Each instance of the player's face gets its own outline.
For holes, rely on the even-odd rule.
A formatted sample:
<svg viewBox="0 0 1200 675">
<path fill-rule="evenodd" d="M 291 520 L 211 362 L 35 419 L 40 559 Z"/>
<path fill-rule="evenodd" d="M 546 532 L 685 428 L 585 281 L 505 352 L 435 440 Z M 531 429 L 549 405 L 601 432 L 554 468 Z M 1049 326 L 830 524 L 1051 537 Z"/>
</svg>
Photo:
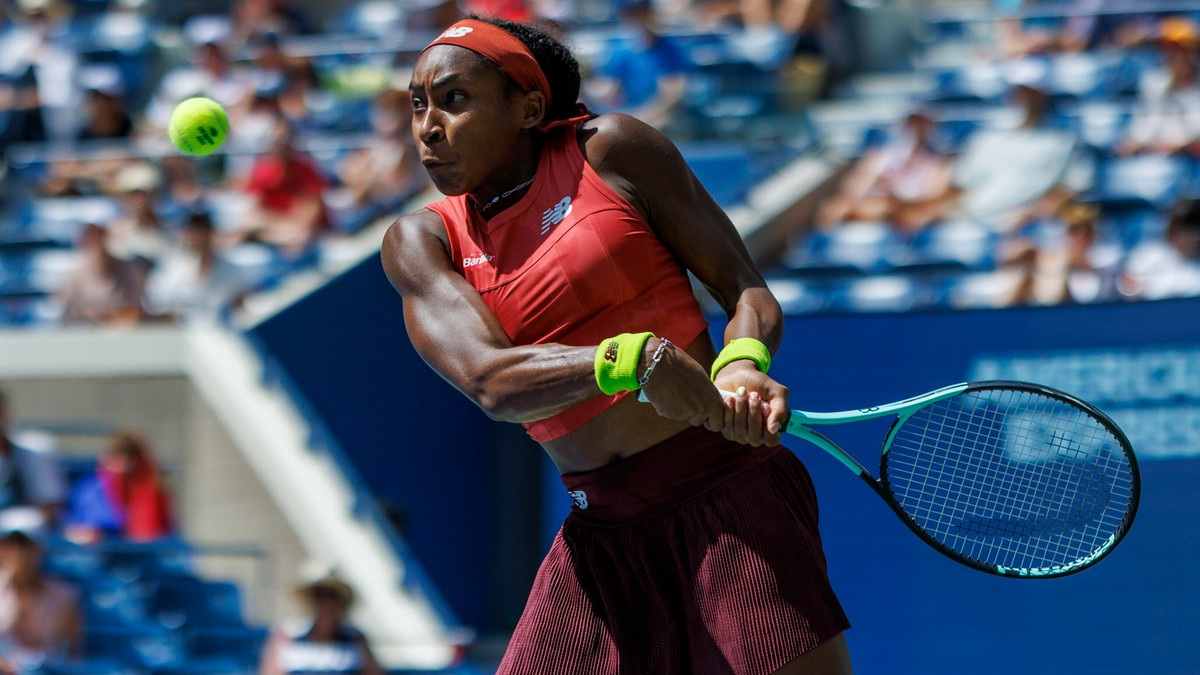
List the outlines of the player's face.
<svg viewBox="0 0 1200 675">
<path fill-rule="evenodd" d="M 424 52 L 415 65 L 410 88 L 413 111 L 413 135 L 423 164 L 439 191 L 447 195 L 504 190 L 511 187 L 511 164 L 517 151 L 525 116 L 524 97 L 508 88 L 508 79 L 489 61 L 469 50 L 449 45 L 438 45 Z"/>
</svg>

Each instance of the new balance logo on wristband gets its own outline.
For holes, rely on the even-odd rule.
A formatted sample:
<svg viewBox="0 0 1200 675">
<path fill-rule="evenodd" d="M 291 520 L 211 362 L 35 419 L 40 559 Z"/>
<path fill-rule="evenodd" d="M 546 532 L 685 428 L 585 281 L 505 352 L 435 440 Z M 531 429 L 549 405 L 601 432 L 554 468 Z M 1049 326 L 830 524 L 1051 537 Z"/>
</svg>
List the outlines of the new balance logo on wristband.
<svg viewBox="0 0 1200 675">
<path fill-rule="evenodd" d="M 541 232 L 542 235 L 546 235 L 552 227 L 562 222 L 572 211 L 571 196 L 564 196 L 561 200 L 543 213 Z"/>
<path fill-rule="evenodd" d="M 606 346 L 604 357 L 605 360 L 613 363 L 617 362 L 618 345 L 619 346 L 617 341 L 610 341 Z"/>
<path fill-rule="evenodd" d="M 490 262 L 494 260 L 494 256 L 484 253 L 478 254 L 480 255 L 469 257 L 464 257 L 462 263 L 463 270 L 465 269 Z"/>
</svg>

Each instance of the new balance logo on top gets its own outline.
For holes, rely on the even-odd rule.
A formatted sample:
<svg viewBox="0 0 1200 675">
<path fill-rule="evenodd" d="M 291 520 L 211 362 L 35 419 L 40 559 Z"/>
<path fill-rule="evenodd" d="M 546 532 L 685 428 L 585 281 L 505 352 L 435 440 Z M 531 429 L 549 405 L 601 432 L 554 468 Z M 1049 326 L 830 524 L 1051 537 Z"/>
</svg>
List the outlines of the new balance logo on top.
<svg viewBox="0 0 1200 675">
<path fill-rule="evenodd" d="M 472 27 L 463 26 L 461 27 L 451 28 L 443 33 L 438 39 L 449 38 L 461 38 L 474 31 Z"/>
<path fill-rule="evenodd" d="M 543 214 L 541 230 L 541 235 L 546 235 L 554 225 L 557 225 L 569 215 L 572 209 L 571 201 L 571 197 L 565 195 L 557 204 L 546 210 Z"/>
<path fill-rule="evenodd" d="M 463 258 L 462 265 L 464 269 L 494 261 L 494 256 L 484 253 L 482 253 L 476 256 Z"/>
</svg>

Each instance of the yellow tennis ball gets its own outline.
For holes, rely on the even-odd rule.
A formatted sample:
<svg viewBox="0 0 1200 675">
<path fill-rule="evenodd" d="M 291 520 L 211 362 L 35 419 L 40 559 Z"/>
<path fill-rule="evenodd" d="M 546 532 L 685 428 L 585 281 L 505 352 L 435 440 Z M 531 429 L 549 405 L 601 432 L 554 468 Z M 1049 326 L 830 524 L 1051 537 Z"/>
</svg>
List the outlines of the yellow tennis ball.
<svg viewBox="0 0 1200 675">
<path fill-rule="evenodd" d="M 168 123 L 168 135 L 173 145 L 182 153 L 191 156 L 201 156 L 210 154 L 221 146 L 226 139 L 229 129 L 228 117 L 224 109 L 218 102 L 206 97 L 193 97 L 181 101 L 173 110 Z"/>
</svg>

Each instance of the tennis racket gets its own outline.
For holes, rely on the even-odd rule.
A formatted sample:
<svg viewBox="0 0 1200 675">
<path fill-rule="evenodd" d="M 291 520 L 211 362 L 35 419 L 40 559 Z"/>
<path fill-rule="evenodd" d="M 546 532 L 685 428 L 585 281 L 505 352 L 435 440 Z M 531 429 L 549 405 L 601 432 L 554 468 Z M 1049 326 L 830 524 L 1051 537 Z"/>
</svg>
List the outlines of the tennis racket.
<svg viewBox="0 0 1200 675">
<path fill-rule="evenodd" d="M 1121 542 L 1134 520 L 1140 499 L 1140 475 L 1135 455 L 1126 436 L 1104 412 L 1070 395 L 1044 386 L 1022 382 L 990 381 L 953 385 L 902 401 L 853 411 L 821 413 L 792 410 L 784 431 L 824 449 L 867 483 L 921 539 L 951 559 L 984 572 L 1018 578 L 1055 578 L 1078 572 L 1099 562 Z M 878 478 L 831 440 L 812 428 L 885 417 L 896 416 L 883 442 Z"/>
</svg>

